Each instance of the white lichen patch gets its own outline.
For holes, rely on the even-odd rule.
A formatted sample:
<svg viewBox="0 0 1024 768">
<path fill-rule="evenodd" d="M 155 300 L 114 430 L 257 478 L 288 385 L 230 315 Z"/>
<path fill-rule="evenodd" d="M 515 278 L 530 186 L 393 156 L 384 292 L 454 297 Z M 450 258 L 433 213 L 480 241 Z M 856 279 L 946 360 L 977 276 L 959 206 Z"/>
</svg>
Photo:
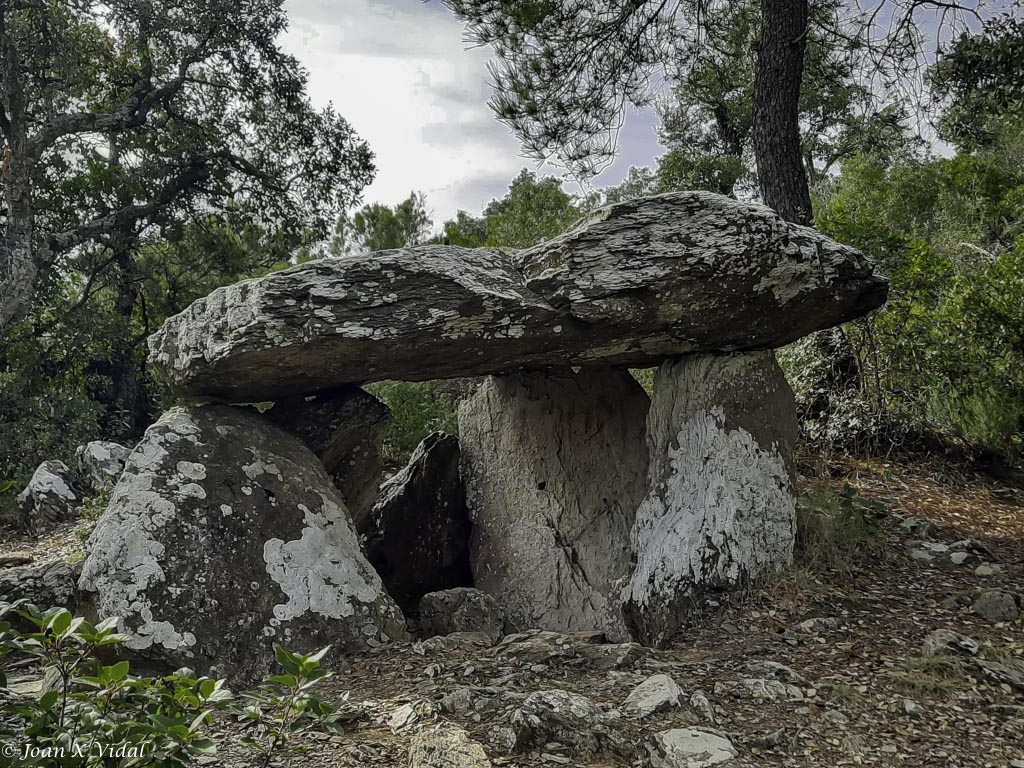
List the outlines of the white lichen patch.
<svg viewBox="0 0 1024 768">
<path fill-rule="evenodd" d="M 269 539 L 263 546 L 267 572 L 288 598 L 288 602 L 273 606 L 273 616 L 281 622 L 300 617 L 309 612 L 336 619 L 354 616 L 358 603 L 371 603 L 380 599 L 382 587 L 379 578 L 362 559 L 354 532 L 344 521 L 344 512 L 330 499 L 321 495 L 324 513 L 316 513 L 302 506 L 305 527 L 299 539 L 286 542 L 278 538 Z"/>
<path fill-rule="evenodd" d="M 786 561 L 792 553 L 795 502 L 785 461 L 774 448 L 764 449 L 750 433 L 742 429 L 726 429 L 724 412 L 720 408 L 699 412 L 682 424 L 667 455 L 668 471 L 639 507 L 630 540 L 638 561 L 628 589 L 628 598 L 641 605 L 708 584 L 730 583 Z"/>
</svg>

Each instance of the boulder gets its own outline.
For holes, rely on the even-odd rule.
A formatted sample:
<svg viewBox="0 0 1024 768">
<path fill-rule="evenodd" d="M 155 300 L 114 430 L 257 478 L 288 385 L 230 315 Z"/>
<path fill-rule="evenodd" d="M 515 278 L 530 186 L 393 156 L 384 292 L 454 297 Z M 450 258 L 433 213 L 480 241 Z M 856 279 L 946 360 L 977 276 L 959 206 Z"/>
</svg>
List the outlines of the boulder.
<svg viewBox="0 0 1024 768">
<path fill-rule="evenodd" d="M 94 490 L 109 489 L 116 483 L 132 450 L 115 442 L 96 440 L 77 447 L 75 454 L 75 464 L 80 477 Z"/>
<path fill-rule="evenodd" d="M 682 706 L 684 692 L 670 676 L 663 674 L 658 674 L 648 678 L 638 685 L 627 697 L 623 703 L 621 709 L 624 714 L 631 717 L 644 718 L 662 711 Z"/>
<path fill-rule="evenodd" d="M 77 583 L 81 570 L 81 564 L 71 564 L 61 561 L 51 561 L 45 563 L 11 568 L 0 571 L 0 602 L 10 603 L 24 599 L 43 611 L 55 607 L 63 607 L 75 613 L 78 608 L 78 596 Z"/>
<path fill-rule="evenodd" d="M 971 608 L 972 612 L 984 619 L 992 621 L 1014 621 L 1020 614 L 1019 599 L 1012 593 L 1004 590 L 994 589 L 980 590 L 972 602 Z"/>
<path fill-rule="evenodd" d="M 770 209 L 705 192 L 679 192 L 614 204 L 600 209 L 563 236 L 521 253 L 432 245 L 315 261 L 218 289 L 167 321 L 149 340 L 152 363 L 161 369 L 175 394 L 249 403 L 317 391 L 342 384 L 382 380 L 426 380 L 560 366 L 650 365 L 689 352 L 779 347 L 815 330 L 853 319 L 884 303 L 888 284 L 861 254 L 810 229 L 787 223 Z"/>
<path fill-rule="evenodd" d="M 425 729 L 415 734 L 411 740 L 409 752 L 409 768 L 491 768 L 491 763 L 488 759 L 481 744 L 471 739 L 466 731 L 457 725 L 446 724 Z"/>
<path fill-rule="evenodd" d="M 457 632 L 480 632 L 488 636 L 495 643 L 502 637 L 504 624 L 504 613 L 493 598 L 477 589 L 465 588 L 456 588 L 432 593 L 423 596 L 419 603 L 419 621 L 421 629 L 427 636 L 444 635 Z"/>
<path fill-rule="evenodd" d="M 650 463 L 647 495 L 639 506 L 630 537 L 636 565 L 625 590 L 623 611 L 634 640 L 660 646 L 679 630 L 707 594 L 734 587 L 790 561 L 794 542 L 796 500 L 794 495 L 792 452 L 798 432 L 793 394 L 771 351 L 722 355 L 693 355 L 664 363 L 657 372 L 646 426 Z"/>
<path fill-rule="evenodd" d="M 703 768 L 727 762 L 737 757 L 738 752 L 731 742 L 722 734 L 703 728 L 680 728 L 656 733 L 647 747 L 649 753 L 651 768 Z"/>
<path fill-rule="evenodd" d="M 637 506 L 644 495 L 647 461 L 643 424 L 650 400 L 626 370 L 586 369 L 576 373 L 523 373 L 486 379 L 474 396 L 463 402 L 459 410 L 462 470 L 473 527 L 471 552 L 474 584 L 497 599 L 516 628 L 540 628 L 563 632 L 602 629 L 614 640 L 626 639 L 618 604 L 619 581 L 628 575 L 630 565 L 629 534 Z"/>
<path fill-rule="evenodd" d="M 119 617 L 119 630 L 128 634 L 127 649 L 145 666 L 161 669 L 187 666 L 202 674 L 226 677 L 233 686 L 250 685 L 274 668 L 273 642 L 304 653 L 331 644 L 334 651 L 366 651 L 374 641 L 405 636 L 403 618 L 359 548 L 357 536 L 343 504 L 321 463 L 298 439 L 250 411 L 224 406 L 173 408 L 150 427 L 132 453 L 107 507 L 86 544 L 87 554 L 79 584 L 99 618 Z"/>
<path fill-rule="evenodd" d="M 52 460 L 44 462 L 38 466 L 25 488 L 17 498 L 24 528 L 33 536 L 39 536 L 75 518 L 77 508 L 82 500 L 82 493 L 76 486 L 75 473 L 62 461 Z"/>
<path fill-rule="evenodd" d="M 436 432 L 427 436 L 415 449 L 408 464 L 381 487 L 380 496 L 360 530 L 364 538 L 367 557 L 381 577 L 389 593 L 407 613 L 415 612 L 422 597 L 428 593 L 472 584 L 469 548 L 471 524 L 466 510 L 465 493 L 459 471 L 460 452 L 458 439 L 452 435 Z"/>
<path fill-rule="evenodd" d="M 386 405 L 369 393 L 355 386 L 347 386 L 305 397 L 292 397 L 279 400 L 263 416 L 300 439 L 316 454 L 332 477 L 357 528 L 365 520 L 378 496 L 379 488 L 384 476 L 384 462 L 382 446 L 391 424 L 390 414 Z"/>
</svg>

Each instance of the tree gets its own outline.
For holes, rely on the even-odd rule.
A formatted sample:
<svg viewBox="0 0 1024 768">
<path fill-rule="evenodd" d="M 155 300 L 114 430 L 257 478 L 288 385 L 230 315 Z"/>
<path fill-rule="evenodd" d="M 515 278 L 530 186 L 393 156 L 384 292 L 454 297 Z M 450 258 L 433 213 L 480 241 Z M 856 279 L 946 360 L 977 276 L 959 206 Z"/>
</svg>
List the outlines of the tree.
<svg viewBox="0 0 1024 768">
<path fill-rule="evenodd" d="M 0 330 L 26 315 L 38 277 L 56 278 L 62 256 L 94 243 L 110 250 L 120 269 L 130 273 L 127 255 L 152 227 L 172 232 L 196 216 L 224 209 L 287 231 L 325 231 L 339 209 L 351 205 L 372 177 L 371 153 L 333 109 L 314 110 L 305 94 L 306 75 L 295 59 L 280 50 L 276 42 L 287 23 L 281 0 L 156 0 L 66 1 L 0 0 L 0 129 L 5 145 L 0 248 Z"/>
<path fill-rule="evenodd" d="M 968 148 L 987 145 L 997 140 L 1002 133 L 1000 124 L 1008 117 L 1024 114 L 1024 35 L 1024 20 L 1011 18 L 987 22 L 979 33 L 963 33 L 943 52 L 929 74 L 929 83 L 938 100 L 941 111 L 938 128 L 942 138 Z"/>
<path fill-rule="evenodd" d="M 709 20 L 717 19 L 730 0 L 568 0 L 561 2 L 542 0 L 512 4 L 497 0 L 444 0 L 467 25 L 470 40 L 494 46 L 498 61 L 490 68 L 496 92 L 490 103 L 498 118 L 514 130 L 530 155 L 543 159 L 557 156 L 580 176 L 590 176 L 616 155 L 616 132 L 627 103 L 642 106 L 652 100 L 651 77 L 659 68 L 671 67 L 676 41 L 685 38 L 703 44 Z M 800 97 L 810 16 L 807 0 L 760 0 L 752 88 L 751 139 L 762 199 L 786 219 L 807 224 L 811 218 L 810 196 L 802 152 L 799 119 Z M 837 11 L 822 26 L 824 32 L 861 51 L 860 61 L 872 67 L 870 74 L 887 77 L 920 52 L 919 12 L 937 9 L 942 12 L 940 31 L 964 27 L 966 13 L 981 15 L 973 6 L 934 0 L 881 0 L 851 15 Z"/>
<path fill-rule="evenodd" d="M 335 257 L 352 253 L 363 253 L 414 246 L 424 242 L 430 231 L 432 224 L 423 193 L 410 192 L 410 196 L 393 207 L 377 203 L 366 205 L 350 217 L 344 213 L 336 222 L 334 235 L 329 246 L 329 253 Z"/>
<path fill-rule="evenodd" d="M 549 176 L 538 179 L 535 173 L 524 168 L 511 182 L 505 195 L 500 199 L 492 199 L 485 207 L 481 217 L 474 216 L 464 211 L 458 211 L 455 219 L 444 222 L 442 234 L 434 238 L 431 242 L 470 247 L 527 248 L 563 233 L 577 221 L 581 210 L 574 198 L 562 190 L 563 181 L 557 177 Z"/>
</svg>

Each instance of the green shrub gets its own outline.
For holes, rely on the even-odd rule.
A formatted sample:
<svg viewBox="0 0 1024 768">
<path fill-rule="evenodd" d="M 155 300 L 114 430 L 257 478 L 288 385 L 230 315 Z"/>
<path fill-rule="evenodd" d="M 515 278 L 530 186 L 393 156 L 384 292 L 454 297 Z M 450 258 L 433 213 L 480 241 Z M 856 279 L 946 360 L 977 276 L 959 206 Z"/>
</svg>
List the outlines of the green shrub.
<svg viewBox="0 0 1024 768">
<path fill-rule="evenodd" d="M 94 625 L 61 607 L 42 612 L 22 601 L 15 604 L 0 603 L 0 659 L 7 656 L 35 658 L 42 664 L 44 685 L 39 694 L 7 699 L 0 721 L 0 736 L 14 743 L 32 747 L 9 764 L 55 768 L 82 768 L 98 766 L 178 768 L 215 759 L 217 746 L 208 733 L 216 711 L 240 719 L 248 733 L 242 742 L 256 752 L 258 765 L 269 766 L 275 755 L 288 748 L 289 738 L 311 728 L 338 732 L 341 715 L 340 705 L 323 701 L 309 689 L 330 675 L 319 666 L 326 649 L 310 655 L 295 654 L 275 645 L 276 657 L 286 673 L 268 677 L 257 691 L 235 698 L 220 680 L 197 676 L 187 668 L 159 678 L 132 676 L 128 660 L 107 664 L 98 657 L 101 650 L 108 652 L 127 638 L 115 632 L 116 618 Z M 32 629 L 24 633 L 12 626 L 11 617 L 29 623 Z M 0 689 L 9 683 L 0 671 Z"/>
<path fill-rule="evenodd" d="M 421 440 L 433 431 L 457 432 L 457 402 L 454 398 L 438 390 L 437 382 L 383 382 L 371 385 L 366 388 L 385 403 L 391 411 L 392 424 L 384 446 L 386 458 L 397 463 L 404 463 Z"/>
</svg>

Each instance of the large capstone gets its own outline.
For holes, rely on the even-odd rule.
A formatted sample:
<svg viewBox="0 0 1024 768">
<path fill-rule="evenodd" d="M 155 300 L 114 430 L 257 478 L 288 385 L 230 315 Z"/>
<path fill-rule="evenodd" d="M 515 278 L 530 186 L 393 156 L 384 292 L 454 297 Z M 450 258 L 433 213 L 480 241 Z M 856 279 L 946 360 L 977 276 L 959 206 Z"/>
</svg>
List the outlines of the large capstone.
<svg viewBox="0 0 1024 768">
<path fill-rule="evenodd" d="M 729 588 L 788 562 L 792 554 L 795 521 L 792 452 L 798 431 L 793 394 L 771 351 L 728 355 L 691 355 L 663 364 L 657 373 L 646 427 L 650 459 L 648 491 L 638 509 L 630 537 L 636 565 L 624 594 L 624 611 L 631 634 L 643 644 L 662 644 L 681 628 L 702 598 L 710 592 Z"/>
<path fill-rule="evenodd" d="M 407 465 L 382 486 L 379 500 L 360 529 L 364 537 L 367 557 L 381 577 L 388 591 L 406 613 L 416 612 L 421 597 L 428 593 L 472 585 L 469 546 L 471 525 L 466 509 L 464 489 L 459 470 L 459 440 L 451 434 L 436 432 L 427 436 L 416 448 Z"/>
<path fill-rule="evenodd" d="M 434 245 L 311 262 L 216 290 L 170 319 L 149 340 L 152 359 L 176 393 L 237 402 L 273 400 L 344 384 L 388 379 L 425 380 L 559 366 L 650 365 L 687 352 L 769 349 L 861 315 L 885 302 L 887 283 L 861 254 L 810 229 L 787 223 L 768 208 L 704 192 L 680 192 L 605 206 L 561 237 L 522 252 Z"/>
<path fill-rule="evenodd" d="M 100 618 L 119 617 L 120 630 L 128 634 L 127 648 L 140 660 L 157 669 L 187 666 L 205 674 L 227 677 L 233 685 L 251 684 L 273 669 L 273 642 L 302 653 L 331 644 L 336 651 L 363 651 L 371 641 L 404 636 L 404 620 L 360 550 L 354 527 L 326 471 L 310 450 L 294 437 L 250 411 L 224 406 L 173 408 L 150 427 L 130 457 L 108 505 L 89 540 L 80 585 Z"/>
<path fill-rule="evenodd" d="M 263 415 L 300 439 L 318 456 L 337 486 L 354 523 L 358 526 L 365 520 L 377 498 L 384 473 L 382 446 L 391 424 L 390 414 L 386 405 L 369 393 L 355 386 L 346 386 L 307 397 L 301 396 L 281 399 Z"/>
<path fill-rule="evenodd" d="M 624 638 L 618 595 L 630 566 L 629 536 L 636 509 L 645 494 L 647 466 L 644 426 L 649 400 L 643 389 L 626 370 L 590 369 L 575 373 L 527 373 L 488 378 L 458 410 L 463 472 L 473 530 L 471 553 L 475 586 L 495 596 L 515 627 L 569 631 L 601 629 L 614 639 Z"/>
</svg>

